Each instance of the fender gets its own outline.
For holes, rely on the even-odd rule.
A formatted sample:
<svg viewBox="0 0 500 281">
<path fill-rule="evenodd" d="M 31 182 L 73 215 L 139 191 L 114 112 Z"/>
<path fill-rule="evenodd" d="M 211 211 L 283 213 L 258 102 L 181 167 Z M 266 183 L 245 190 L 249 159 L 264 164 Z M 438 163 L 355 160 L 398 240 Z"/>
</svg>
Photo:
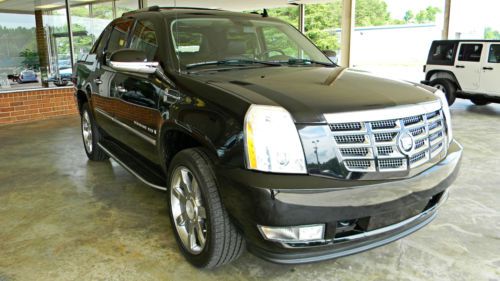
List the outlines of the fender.
<svg viewBox="0 0 500 281">
<path fill-rule="evenodd" d="M 438 70 L 433 70 L 429 71 L 426 75 L 426 79 L 427 81 L 431 81 L 435 79 L 447 79 L 452 81 L 457 85 L 458 89 L 462 89 L 458 80 L 455 76 L 453 72 L 446 70 L 442 70 L 436 69 Z"/>
</svg>

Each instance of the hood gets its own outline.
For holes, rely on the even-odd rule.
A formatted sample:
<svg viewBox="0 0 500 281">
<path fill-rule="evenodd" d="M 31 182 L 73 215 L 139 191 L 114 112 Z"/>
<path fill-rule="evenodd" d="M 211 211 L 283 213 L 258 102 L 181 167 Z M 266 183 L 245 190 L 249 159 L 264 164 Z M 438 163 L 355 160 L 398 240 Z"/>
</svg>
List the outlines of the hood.
<svg viewBox="0 0 500 281">
<path fill-rule="evenodd" d="M 367 72 L 338 67 L 334 68 L 326 67 L 268 67 L 264 68 L 238 69 L 229 71 L 203 72 L 192 74 L 192 78 L 232 93 L 252 104 L 275 105 L 282 106 L 290 112 L 297 123 L 326 123 L 322 114 L 356 111 L 422 103 L 437 100 L 436 96 L 416 84 L 379 77 Z"/>
</svg>

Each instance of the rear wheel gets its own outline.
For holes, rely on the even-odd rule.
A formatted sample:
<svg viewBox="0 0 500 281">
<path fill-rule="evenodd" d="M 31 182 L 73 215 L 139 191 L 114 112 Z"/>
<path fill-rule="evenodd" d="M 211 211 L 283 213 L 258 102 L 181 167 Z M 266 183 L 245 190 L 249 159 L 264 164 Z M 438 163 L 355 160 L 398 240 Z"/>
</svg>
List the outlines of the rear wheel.
<svg viewBox="0 0 500 281">
<path fill-rule="evenodd" d="M 432 86 L 442 91 L 445 95 L 448 101 L 448 104 L 451 105 L 455 102 L 456 96 L 456 90 L 457 90 L 456 86 L 453 82 L 448 79 L 435 79 L 430 82 L 430 86 Z"/>
<path fill-rule="evenodd" d="M 198 268 L 214 268 L 230 262 L 238 258 L 245 249 L 244 240 L 230 220 L 228 215 L 222 204 L 219 194 L 212 162 L 205 151 L 199 148 L 193 148 L 184 150 L 176 154 L 172 161 L 169 171 L 169 177 L 170 181 L 168 194 L 169 214 L 176 240 L 182 253 L 189 262 Z"/>
<path fill-rule="evenodd" d="M 97 145 L 102 138 L 96 123 L 89 109 L 88 103 L 82 104 L 81 119 L 81 125 L 82 135 L 85 151 L 89 159 L 95 161 L 102 161 L 107 159 L 110 157 Z"/>
<path fill-rule="evenodd" d="M 490 103 L 487 99 L 483 98 L 471 98 L 470 101 L 476 105 L 481 106 L 486 105 Z"/>
</svg>

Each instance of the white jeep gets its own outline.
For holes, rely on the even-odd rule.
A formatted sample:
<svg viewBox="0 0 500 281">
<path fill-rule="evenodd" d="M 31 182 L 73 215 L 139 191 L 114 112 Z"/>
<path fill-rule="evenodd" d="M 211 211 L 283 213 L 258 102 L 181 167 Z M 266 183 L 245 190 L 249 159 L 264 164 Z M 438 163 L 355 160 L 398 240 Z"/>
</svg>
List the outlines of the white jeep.
<svg viewBox="0 0 500 281">
<path fill-rule="evenodd" d="M 439 40 L 433 42 L 430 49 L 426 65 L 424 66 L 425 78 L 421 83 L 435 87 L 443 91 L 446 95 L 450 106 L 454 102 L 456 97 L 470 99 L 475 105 L 485 105 L 491 102 L 500 102 L 500 40 Z"/>
</svg>

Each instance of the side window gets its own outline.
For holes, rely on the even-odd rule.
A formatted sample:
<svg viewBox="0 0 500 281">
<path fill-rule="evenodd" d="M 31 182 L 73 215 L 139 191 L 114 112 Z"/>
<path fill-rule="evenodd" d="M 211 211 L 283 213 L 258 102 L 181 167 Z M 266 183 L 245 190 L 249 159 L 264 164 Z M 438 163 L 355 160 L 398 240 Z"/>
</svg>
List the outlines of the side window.
<svg viewBox="0 0 500 281">
<path fill-rule="evenodd" d="M 102 54 L 105 48 L 108 41 L 109 35 L 109 33 L 111 29 L 111 27 L 107 27 L 101 34 L 99 38 L 98 38 L 90 52 L 92 54 Z"/>
<path fill-rule="evenodd" d="M 153 23 L 146 21 L 138 21 L 132 36 L 130 48 L 144 51 L 149 62 L 150 61 L 154 60 L 158 48 L 158 44 L 157 37 Z"/>
<path fill-rule="evenodd" d="M 488 62 L 491 63 L 500 63 L 500 44 L 493 44 L 490 46 Z"/>
<path fill-rule="evenodd" d="M 121 49 L 125 47 L 127 42 L 128 34 L 130 30 L 133 23 L 133 20 L 126 20 L 122 21 L 119 21 L 115 23 L 112 27 L 111 33 L 109 39 L 106 50 L 108 56 L 114 51 Z"/>
<path fill-rule="evenodd" d="M 481 58 L 481 53 L 483 48 L 483 44 L 462 44 L 458 55 L 458 60 L 461 61 L 479 62 Z"/>
<path fill-rule="evenodd" d="M 454 61 L 455 53 L 455 43 L 449 42 L 437 42 L 439 43 L 434 43 L 431 48 L 428 63 L 430 64 L 434 63 L 438 64 L 453 65 Z"/>
</svg>

